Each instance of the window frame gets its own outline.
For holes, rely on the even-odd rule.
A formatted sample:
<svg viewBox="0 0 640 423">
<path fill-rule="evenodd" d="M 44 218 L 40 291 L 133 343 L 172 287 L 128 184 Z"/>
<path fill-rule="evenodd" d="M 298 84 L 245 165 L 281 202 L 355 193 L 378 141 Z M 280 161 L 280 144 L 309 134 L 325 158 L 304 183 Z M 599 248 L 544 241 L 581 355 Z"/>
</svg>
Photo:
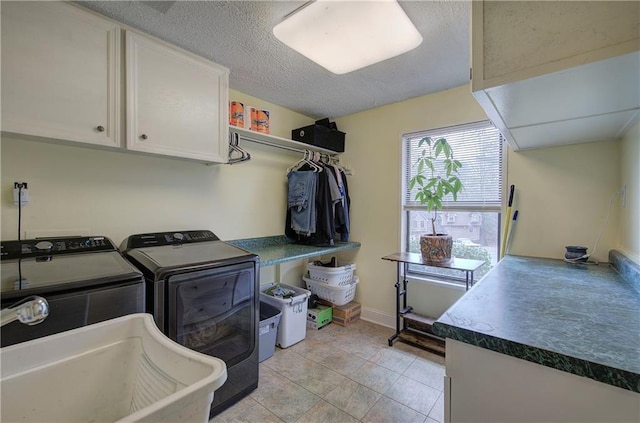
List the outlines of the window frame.
<svg viewBox="0 0 640 423">
<path fill-rule="evenodd" d="M 483 120 L 421 130 L 402 134 L 400 138 L 401 183 L 400 200 L 400 226 L 401 230 L 400 237 L 401 251 L 409 251 L 410 241 L 410 211 L 426 210 L 426 206 L 404 205 L 406 188 L 407 181 L 404 175 L 407 164 L 406 144 L 405 139 L 418 134 L 435 131 L 453 129 L 472 124 L 485 124 L 496 126 L 489 120 Z M 486 206 L 480 207 L 469 205 L 462 205 L 455 202 L 444 205 L 439 212 L 441 221 L 447 221 L 443 213 L 452 212 L 468 212 L 473 213 L 494 212 L 498 213 L 498 220 L 497 261 L 499 261 L 502 235 L 504 227 L 503 219 L 507 208 L 507 200 L 506 195 L 508 183 L 508 170 L 507 166 L 508 160 L 508 147 L 505 137 L 500 133 L 501 143 L 501 155 L 500 159 L 502 167 L 501 194 L 500 204 L 496 206 Z M 404 266 L 401 272 L 402 276 L 409 281 L 425 283 L 460 291 L 465 291 L 465 276 L 463 272 L 459 277 L 453 276 L 443 276 L 430 271 L 428 266 L 421 267 L 425 270 L 420 272 L 412 271 L 408 265 L 408 272 L 404 275 Z M 479 279 L 474 278 L 474 283 Z M 478 223 L 469 223 L 474 225 Z"/>
</svg>

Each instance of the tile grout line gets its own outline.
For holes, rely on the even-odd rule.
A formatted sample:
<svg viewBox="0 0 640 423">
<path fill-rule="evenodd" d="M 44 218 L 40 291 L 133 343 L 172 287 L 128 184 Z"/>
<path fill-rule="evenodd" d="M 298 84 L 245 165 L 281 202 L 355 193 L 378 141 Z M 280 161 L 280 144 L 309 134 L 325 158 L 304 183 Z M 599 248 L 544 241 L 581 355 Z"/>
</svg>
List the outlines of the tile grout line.
<svg viewBox="0 0 640 423">
<path fill-rule="evenodd" d="M 328 346 L 334 351 L 340 354 L 346 354 L 357 358 L 363 362 L 346 373 L 334 369 L 322 363 L 322 350 L 315 358 L 307 357 L 309 351 L 302 348 L 298 350 L 278 348 L 274 355 L 286 353 L 295 354 L 296 359 L 306 360 L 345 379 L 334 385 L 328 384 L 328 392 L 321 394 L 313 392 L 268 364 L 264 363 L 265 369 L 293 384 L 296 388 L 316 399 L 315 403 L 298 418 L 296 422 L 303 423 L 302 417 L 308 413 L 322 401 L 332 407 L 359 422 L 364 422 L 367 415 L 377 406 L 383 398 L 424 417 L 424 423 L 428 420 L 442 422 L 437 418 L 431 416 L 443 394 L 443 389 L 437 388 L 412 377 L 404 373 L 419 360 L 441 368 L 443 364 L 419 353 L 419 351 L 411 351 L 416 348 L 407 346 L 410 350 L 388 348 L 378 343 L 385 341 L 386 335 L 376 328 L 367 324 L 350 333 L 344 329 L 336 327 L 335 330 L 324 332 L 331 334 L 327 340 L 324 336 L 317 338 L 310 336 L 306 337 L 302 342 L 307 341 L 311 344 L 315 343 Z M 426 414 L 421 411 L 388 396 L 389 391 L 398 381 L 402 376 L 425 387 L 439 392 L 437 398 Z M 347 381 L 354 383 L 357 387 L 353 394 L 362 388 L 370 391 L 380 396 L 364 411 L 360 420 L 351 413 L 349 409 L 344 409 L 324 397 L 337 389 Z M 383 385 L 384 392 L 373 389 L 352 378 L 354 374 L 367 364 L 374 366 L 397 375 L 393 382 Z M 376 351 L 372 354 L 359 355 L 353 348 L 345 349 L 340 339 L 345 335 L 352 341 L 358 343 L 360 339 L 365 347 L 363 351 Z M 264 410 L 278 422 L 287 422 L 270 410 L 268 406 L 250 395 L 252 401 Z M 401 372 L 379 362 L 391 363 L 402 360 L 397 357 L 411 358 Z M 232 419 L 220 421 L 234 421 Z M 347 363 L 344 368 L 350 367 Z"/>
<path fill-rule="evenodd" d="M 421 415 L 425 416 L 425 423 L 427 418 L 440 421 L 430 416 L 430 415 L 444 391 L 432 386 L 404 374 L 404 373 L 418 357 L 414 357 L 411 363 L 405 369 L 402 373 L 401 373 L 372 361 L 369 359 L 363 359 L 366 363 L 370 363 L 395 373 L 400 376 L 404 376 L 424 386 L 438 391 L 439 395 L 434 403 L 430 408 L 426 416 L 422 411 L 414 409 L 409 405 L 404 404 L 386 395 L 387 391 L 397 382 L 397 378 L 383 393 L 368 387 L 353 379 L 347 375 L 339 373 L 325 365 L 319 362 L 307 357 L 296 351 L 291 351 L 290 354 L 295 354 L 304 359 L 308 360 L 329 370 L 365 388 L 380 394 L 380 397 L 365 411 L 365 416 L 379 402 L 382 397 L 386 398 Z M 355 418 L 355 417 L 347 411 L 341 409 L 320 395 L 313 392 L 278 371 L 271 368 L 270 369 L 302 389 L 310 393 L 331 405 Z M 343 350 L 342 351 L 349 353 L 349 351 Z M 409 352 L 405 354 L 411 355 Z M 337 385 L 332 388 L 337 388 Z M 361 365 L 358 369 L 362 367 Z"/>
<path fill-rule="evenodd" d="M 385 393 L 381 393 L 362 384 L 346 375 L 341 374 L 330 368 L 316 361 L 307 358 L 295 351 L 291 351 L 291 354 L 296 354 L 301 357 L 321 366 L 342 376 L 355 383 L 359 386 L 363 387 L 381 395 L 365 412 L 363 418 L 367 415 L 370 410 L 377 404 L 381 397 L 385 397 Z M 332 403 L 328 400 L 317 394 L 309 390 L 295 381 L 286 376 L 282 374 L 278 371 L 272 368 L 269 369 L 274 372 L 288 380 L 293 383 L 300 388 L 312 394 L 317 397 L 322 401 L 326 402 L 337 409 L 349 415 L 360 422 L 364 421 L 362 419 L 358 419 L 346 410 L 341 409 L 336 405 Z M 364 359 L 366 363 L 371 361 Z M 337 384 L 333 389 L 338 388 Z M 342 350 L 348 353 L 349 351 Z M 372 364 L 377 364 L 372 362 Z"/>
</svg>

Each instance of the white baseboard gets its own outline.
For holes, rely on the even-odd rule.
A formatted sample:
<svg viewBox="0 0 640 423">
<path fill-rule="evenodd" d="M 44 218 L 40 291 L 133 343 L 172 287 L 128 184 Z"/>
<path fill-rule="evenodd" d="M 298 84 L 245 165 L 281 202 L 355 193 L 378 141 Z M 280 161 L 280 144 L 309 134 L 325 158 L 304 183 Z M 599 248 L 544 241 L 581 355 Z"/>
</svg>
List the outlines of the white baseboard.
<svg viewBox="0 0 640 423">
<path fill-rule="evenodd" d="M 362 307 L 361 310 L 361 314 L 360 318 L 367 321 L 386 327 L 390 328 L 395 329 L 396 323 L 396 317 L 391 314 L 384 313 L 374 309 Z"/>
</svg>

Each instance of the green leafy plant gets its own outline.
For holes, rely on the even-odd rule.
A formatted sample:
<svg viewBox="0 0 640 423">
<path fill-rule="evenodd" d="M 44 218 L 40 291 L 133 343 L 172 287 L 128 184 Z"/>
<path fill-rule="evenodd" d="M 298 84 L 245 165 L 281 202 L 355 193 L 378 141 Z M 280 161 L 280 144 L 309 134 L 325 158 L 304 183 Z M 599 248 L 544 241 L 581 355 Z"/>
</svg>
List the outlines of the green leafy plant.
<svg viewBox="0 0 640 423">
<path fill-rule="evenodd" d="M 431 219 L 432 227 L 432 234 L 436 236 L 436 229 L 435 225 L 438 210 L 442 210 L 442 200 L 451 193 L 454 201 L 457 201 L 457 194 L 461 191 L 463 186 L 458 176 L 458 170 L 463 166 L 461 162 L 454 159 L 453 150 L 445 138 L 434 139 L 430 137 L 424 137 L 418 143 L 419 148 L 424 146 L 419 157 L 413 166 L 417 166 L 417 173 L 409 180 L 409 187 L 412 191 L 417 184 L 418 188 L 415 198 L 422 205 L 426 205 L 428 211 L 434 213 Z"/>
</svg>

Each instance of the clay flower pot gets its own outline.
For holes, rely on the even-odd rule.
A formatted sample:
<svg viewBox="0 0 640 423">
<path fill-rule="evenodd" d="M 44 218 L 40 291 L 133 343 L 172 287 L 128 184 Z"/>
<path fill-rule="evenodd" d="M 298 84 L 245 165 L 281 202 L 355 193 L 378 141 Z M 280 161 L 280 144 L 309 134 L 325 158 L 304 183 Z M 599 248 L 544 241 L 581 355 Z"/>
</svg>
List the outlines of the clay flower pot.
<svg viewBox="0 0 640 423">
<path fill-rule="evenodd" d="M 420 238 L 420 247 L 423 260 L 429 262 L 437 264 L 442 264 L 450 262 L 452 258 L 452 254 L 453 238 L 446 234 L 437 234 L 435 235 L 422 235 Z"/>
</svg>

